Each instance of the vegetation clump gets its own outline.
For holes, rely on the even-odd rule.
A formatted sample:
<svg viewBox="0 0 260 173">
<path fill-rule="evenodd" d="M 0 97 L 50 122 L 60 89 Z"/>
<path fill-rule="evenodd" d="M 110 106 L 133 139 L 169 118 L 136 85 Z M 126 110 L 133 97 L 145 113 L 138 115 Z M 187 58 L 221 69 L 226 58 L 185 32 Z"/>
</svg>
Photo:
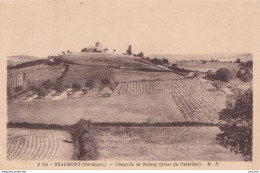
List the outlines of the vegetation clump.
<svg viewBox="0 0 260 173">
<path fill-rule="evenodd" d="M 222 68 L 218 69 L 215 73 L 215 78 L 218 80 L 225 82 L 228 82 L 231 78 L 232 80 L 233 75 L 232 77 L 232 73 L 229 69 L 225 68 Z"/>
<path fill-rule="evenodd" d="M 72 84 L 72 87 L 73 91 L 79 91 L 81 89 L 81 85 L 79 83 L 75 82 Z"/>
<path fill-rule="evenodd" d="M 72 125 L 69 131 L 72 137 L 73 142 L 75 147 L 75 151 L 73 157 L 74 160 L 94 160 L 98 159 L 99 155 L 98 150 L 97 143 L 93 134 L 91 130 L 92 126 L 91 125 L 91 121 L 89 120 L 80 119 L 76 124 Z"/>
<path fill-rule="evenodd" d="M 221 133 L 218 134 L 216 138 L 220 145 L 225 146 L 223 147 L 228 148 L 236 153 L 241 153 L 246 161 L 251 161 L 253 153 L 252 152 L 252 142 L 253 133 L 252 129 L 253 123 L 253 92 L 251 88 L 245 91 L 238 90 L 228 98 L 226 103 L 227 107 L 220 112 L 220 119 L 224 124 L 220 127 Z"/>
<path fill-rule="evenodd" d="M 93 80 L 88 80 L 85 85 L 85 87 L 90 88 L 88 89 L 93 89 L 95 86 L 95 84 Z"/>
</svg>

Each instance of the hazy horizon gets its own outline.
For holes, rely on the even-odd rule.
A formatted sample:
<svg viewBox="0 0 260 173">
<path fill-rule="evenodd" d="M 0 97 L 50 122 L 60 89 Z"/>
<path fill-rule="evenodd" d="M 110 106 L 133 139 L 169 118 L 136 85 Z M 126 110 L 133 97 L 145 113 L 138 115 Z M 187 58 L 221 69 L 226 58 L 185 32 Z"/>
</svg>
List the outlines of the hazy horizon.
<svg viewBox="0 0 260 173">
<path fill-rule="evenodd" d="M 138 1 L 134 0 L 130 1 L 121 1 L 117 0 L 105 1 L 50 1 L 8 1 L 0 2 L 0 6 L 6 7 L 1 11 L 8 20 L 4 20 L 3 31 L 1 38 L 3 38 L 7 55 L 26 55 L 44 57 L 51 55 L 56 55 L 62 51 L 70 50 L 73 52 L 80 52 L 81 49 L 90 45 L 94 45 L 96 41 L 101 42 L 103 46 L 109 49 L 116 49 L 118 53 L 124 53 L 128 47 L 131 43 L 133 52 L 138 54 L 141 50 L 145 55 L 156 54 L 195 54 L 230 53 L 252 53 L 253 47 L 252 41 L 253 39 L 252 30 L 253 16 L 253 3 L 240 1 L 236 2 L 224 2 L 226 1 L 214 2 L 170 1 L 169 0 L 159 1 Z"/>
</svg>

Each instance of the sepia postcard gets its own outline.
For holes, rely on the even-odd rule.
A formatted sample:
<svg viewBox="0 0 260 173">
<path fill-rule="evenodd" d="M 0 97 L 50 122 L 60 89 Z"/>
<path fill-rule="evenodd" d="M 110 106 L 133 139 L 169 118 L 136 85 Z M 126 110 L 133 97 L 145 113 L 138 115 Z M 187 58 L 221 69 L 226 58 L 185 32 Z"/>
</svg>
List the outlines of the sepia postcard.
<svg viewBox="0 0 260 173">
<path fill-rule="evenodd" d="M 0 0 L 1 110 L 0 131 L 0 170 L 29 170 L 33 169 L 48 170 L 95 169 L 163 169 L 220 170 L 224 169 L 255 170 L 260 169 L 259 114 L 259 89 L 260 24 L 259 20 L 260 2 L 253 0 L 248 1 L 242 0 L 231 1 L 215 0 L 210 1 L 198 0 L 66 0 L 9 0 Z"/>
</svg>

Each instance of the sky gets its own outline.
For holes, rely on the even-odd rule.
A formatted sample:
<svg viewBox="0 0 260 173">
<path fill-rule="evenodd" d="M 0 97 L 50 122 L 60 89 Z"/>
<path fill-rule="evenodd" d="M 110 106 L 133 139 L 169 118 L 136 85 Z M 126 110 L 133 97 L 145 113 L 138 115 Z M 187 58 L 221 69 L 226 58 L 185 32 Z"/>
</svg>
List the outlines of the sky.
<svg viewBox="0 0 260 173">
<path fill-rule="evenodd" d="M 93 44 L 98 41 L 110 50 L 116 49 L 118 53 L 122 53 L 126 51 L 127 47 L 131 44 L 134 53 L 144 52 L 145 55 L 152 54 L 196 54 L 250 52 L 252 51 L 252 44 L 253 34 L 252 27 L 254 11 L 253 8 L 254 4 L 249 1 L 191 1 L 185 0 L 181 1 L 155 0 L 92 0 L 81 1 L 79 0 L 56 0 L 48 1 L 34 0 L 24 1 L 21 0 L 17 1 L 0 1 L 0 16 L 3 17 L 1 25 L 0 43 L 3 45 L 7 55 L 23 55 L 42 56 L 55 55 L 65 50 L 70 50 L 74 52 L 78 52 L 83 48 Z"/>
</svg>

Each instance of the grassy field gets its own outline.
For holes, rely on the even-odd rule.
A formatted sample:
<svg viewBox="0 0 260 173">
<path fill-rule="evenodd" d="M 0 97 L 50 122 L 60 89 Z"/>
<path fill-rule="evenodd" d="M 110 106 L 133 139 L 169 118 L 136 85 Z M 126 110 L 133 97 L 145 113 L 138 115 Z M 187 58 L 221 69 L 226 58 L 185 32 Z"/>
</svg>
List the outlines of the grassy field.
<svg viewBox="0 0 260 173">
<path fill-rule="evenodd" d="M 63 55 L 62 59 L 72 62 L 73 62 L 86 65 L 99 66 L 109 66 L 107 65 L 118 67 L 122 67 L 135 69 L 142 68 L 147 69 L 162 70 L 164 69 L 160 68 L 146 60 L 139 58 L 121 55 L 120 54 L 102 53 L 72 53 L 74 54 Z"/>
<path fill-rule="evenodd" d="M 31 129 L 11 128 L 7 128 L 7 160 L 21 160 L 25 161 L 36 160 L 69 160 L 72 158 L 74 150 L 73 144 L 68 142 L 72 140 L 71 139 L 70 134 L 64 131 L 52 130 L 43 130 Z"/>
<path fill-rule="evenodd" d="M 63 80 L 63 85 L 70 85 L 70 86 L 75 82 L 81 84 L 82 87 L 84 87 L 86 82 L 89 80 L 93 80 L 96 85 L 100 84 L 102 79 L 105 78 L 112 79 L 112 77 L 113 75 L 108 67 L 97 67 L 85 66 L 75 65 L 71 65 L 70 64 L 69 69 L 65 76 Z"/>
<path fill-rule="evenodd" d="M 218 144 L 215 139 L 215 135 L 221 131 L 216 127 L 141 127 L 143 128 L 135 127 L 97 127 L 95 130 L 99 146 L 100 160 L 149 160 L 178 161 L 182 160 L 207 161 L 242 161 L 244 158 L 240 155 L 236 155 Z"/>
<path fill-rule="evenodd" d="M 183 68 L 191 70 L 197 70 L 203 72 L 207 72 L 208 70 L 212 70 L 214 72 L 220 68 L 224 68 L 233 69 L 237 71 L 239 69 L 239 65 L 238 63 L 228 62 L 208 62 L 204 64 L 203 63 L 202 61 L 178 61 L 176 62 L 175 62 L 179 68 Z"/>
<path fill-rule="evenodd" d="M 175 73 L 169 72 L 147 72 L 134 70 L 118 69 L 112 69 L 112 71 L 114 75 L 114 80 L 117 82 L 127 82 L 131 81 L 148 80 L 154 80 L 158 79 L 165 80 L 179 79 L 183 79 L 183 76 L 179 75 Z"/>
<path fill-rule="evenodd" d="M 94 122 L 121 122 L 136 123 L 149 122 L 153 123 L 158 122 L 183 122 L 185 119 L 174 102 L 169 94 L 165 92 L 158 93 L 130 95 L 125 95 L 103 98 L 75 98 L 63 100 L 19 102 L 8 104 L 8 122 L 27 122 L 34 123 L 57 124 L 74 124 L 81 118 L 90 119 Z"/>
</svg>

